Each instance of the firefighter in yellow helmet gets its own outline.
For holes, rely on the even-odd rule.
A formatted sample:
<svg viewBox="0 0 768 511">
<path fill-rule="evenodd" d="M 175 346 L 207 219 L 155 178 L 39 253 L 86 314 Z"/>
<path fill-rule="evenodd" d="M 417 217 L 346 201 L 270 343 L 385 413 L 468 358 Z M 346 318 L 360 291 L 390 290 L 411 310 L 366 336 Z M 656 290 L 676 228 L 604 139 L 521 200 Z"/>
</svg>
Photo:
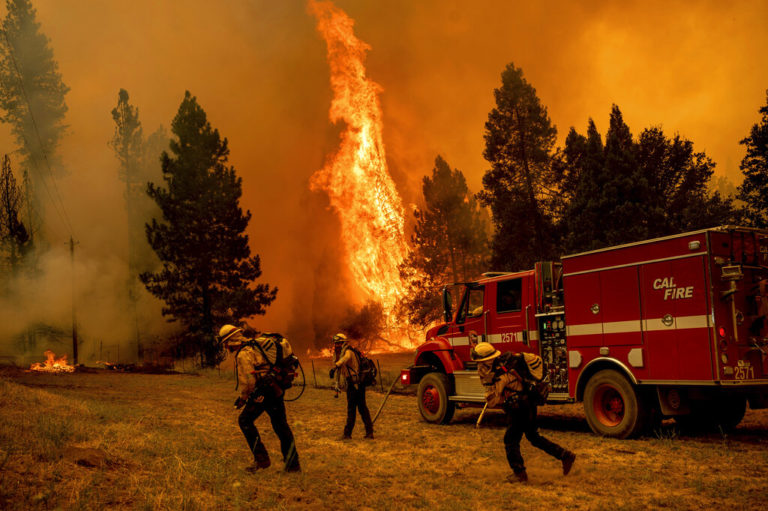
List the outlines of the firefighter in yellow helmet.
<svg viewBox="0 0 768 511">
<path fill-rule="evenodd" d="M 220 342 L 224 344 L 229 351 L 235 353 L 235 365 L 238 382 L 241 392 L 235 403 L 237 409 L 243 408 L 238 420 L 240 428 L 254 457 L 254 463 L 245 469 L 250 472 L 268 468 L 271 464 L 270 458 L 255 425 L 255 421 L 264 411 L 269 415 L 273 429 L 280 441 L 286 472 L 300 472 L 300 466 L 293 435 L 287 421 L 283 390 L 269 381 L 269 372 L 276 360 L 276 338 L 263 336 L 253 339 L 245 338 L 242 329 L 232 325 L 224 325 L 219 332 Z"/>
<path fill-rule="evenodd" d="M 339 333 L 333 336 L 334 349 L 337 359 L 329 374 L 331 379 L 338 378 L 342 375 L 346 380 L 347 408 L 347 420 L 343 432 L 342 440 L 351 439 L 351 434 L 355 424 L 358 410 L 365 427 L 365 434 L 364 438 L 373 439 L 373 425 L 368 407 L 366 403 L 365 386 L 359 379 L 359 360 L 355 352 L 349 344 L 346 335 Z"/>
<path fill-rule="evenodd" d="M 540 357 L 529 353 L 502 353 L 486 342 L 480 342 L 471 350 L 471 358 L 477 362 L 478 373 L 482 382 L 486 389 L 486 399 L 488 406 L 493 407 L 501 405 L 507 416 L 508 427 L 504 436 L 504 442 L 507 460 L 514 473 L 506 478 L 511 482 L 526 482 L 528 478 L 523 458 L 520 449 L 520 443 L 523 433 L 532 445 L 544 451 L 562 462 L 563 475 L 568 475 L 576 458 L 574 453 L 550 441 L 539 434 L 537 422 L 537 405 L 526 389 L 524 379 L 521 374 L 529 374 L 540 380 L 543 375 L 543 364 Z"/>
</svg>

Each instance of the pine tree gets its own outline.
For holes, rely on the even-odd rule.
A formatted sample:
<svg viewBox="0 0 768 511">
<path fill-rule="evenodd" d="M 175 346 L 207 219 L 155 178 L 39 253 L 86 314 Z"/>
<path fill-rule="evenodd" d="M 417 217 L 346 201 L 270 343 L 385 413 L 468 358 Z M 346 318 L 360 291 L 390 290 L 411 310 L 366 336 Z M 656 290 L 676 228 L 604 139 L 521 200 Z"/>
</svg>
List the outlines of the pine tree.
<svg viewBox="0 0 768 511">
<path fill-rule="evenodd" d="M 415 210 L 416 225 L 411 239 L 412 245 L 410 253 L 400 268 L 402 277 L 409 283 L 409 292 L 400 305 L 401 312 L 407 316 L 412 324 L 424 326 L 440 317 L 440 286 L 452 282 L 465 281 L 476 276 L 486 268 L 489 224 L 487 216 L 469 191 L 463 174 L 457 169 L 452 170 L 444 159 L 438 155 L 431 175 L 423 178 L 424 207 Z"/>
<path fill-rule="evenodd" d="M 602 245 L 600 241 L 602 234 L 601 220 L 602 194 L 601 190 L 605 180 L 605 163 L 603 142 L 593 120 L 589 119 L 586 137 L 580 135 L 573 129 L 569 132 L 564 149 L 565 163 L 570 169 L 571 183 L 569 190 L 570 199 L 566 206 L 562 220 L 564 236 L 565 252 L 572 252 L 592 249 Z"/>
<path fill-rule="evenodd" d="M 739 142 L 746 146 L 747 152 L 740 165 L 741 170 L 744 176 L 744 180 L 738 190 L 738 198 L 746 203 L 745 214 L 747 222 L 752 226 L 764 228 L 768 227 L 768 91 L 766 91 L 766 105 L 760 108 L 761 122 L 752 126 L 749 136 Z"/>
<path fill-rule="evenodd" d="M 159 155 L 161 151 L 155 147 L 157 138 L 165 138 L 155 133 L 150 138 L 150 142 L 145 141 L 137 108 L 129 103 L 129 94 L 125 89 L 119 89 L 117 106 L 111 112 L 115 125 L 115 132 L 109 144 L 113 149 L 119 162 L 118 177 L 125 184 L 124 195 L 127 220 L 128 244 L 128 280 L 127 285 L 128 297 L 133 310 L 136 338 L 136 344 L 139 360 L 143 358 L 141 338 L 141 325 L 137 303 L 139 298 L 138 279 L 141 272 L 151 270 L 155 259 L 148 244 L 144 231 L 145 222 L 151 218 L 150 211 L 157 214 L 157 209 L 146 193 L 147 182 L 160 176 Z M 149 158 L 148 152 L 154 156 Z"/>
<path fill-rule="evenodd" d="M 735 218 L 731 200 L 709 191 L 709 184 L 714 171 L 714 163 L 703 153 L 693 151 L 693 143 L 678 136 L 668 139 L 660 128 L 644 129 L 636 143 L 618 107 L 613 105 L 610 119 L 610 126 L 604 147 L 593 121 L 590 118 L 586 138 L 571 130 L 563 154 L 572 193 L 562 220 L 566 253 L 589 250 L 733 222 Z"/>
<path fill-rule="evenodd" d="M 657 237 L 734 222 L 736 218 L 731 199 L 722 197 L 718 191 L 710 192 L 710 186 L 716 164 L 702 152 L 695 152 L 693 142 L 676 135 L 671 139 L 667 138 L 659 127 L 645 129 L 641 134 L 637 143 L 637 157 L 641 173 L 647 178 L 650 188 L 650 195 L 645 205 L 648 229 L 647 237 Z"/>
<path fill-rule="evenodd" d="M 5 155 L 3 159 L 2 168 L 0 175 L 0 245 L 5 253 L 3 263 L 9 269 L 8 274 L 13 275 L 17 270 L 24 256 L 30 247 L 30 237 L 26 227 L 20 218 L 24 205 L 23 191 L 18 187 L 12 171 L 9 156 Z"/>
<path fill-rule="evenodd" d="M 244 232 L 251 217 L 250 212 L 243 212 L 238 203 L 242 194 L 241 179 L 227 162 L 229 153 L 227 139 L 221 139 L 217 130 L 212 128 L 196 99 L 187 92 L 172 123 L 171 154 L 164 152 L 160 158 L 165 188 L 150 182 L 147 193 L 157 204 L 162 214 L 162 219 L 154 219 L 147 227 L 147 238 L 162 263 L 162 270 L 142 273 L 141 278 L 149 291 L 166 303 L 162 313 L 175 321 L 180 321 L 185 329 L 184 341 L 199 350 L 202 366 L 214 365 L 220 360 L 221 350 L 215 339 L 215 326 L 227 323 L 240 324 L 243 319 L 264 313 L 276 296 L 277 289 L 266 284 L 252 285 L 261 274 L 259 255 L 251 256 L 248 239 Z"/>
<path fill-rule="evenodd" d="M 556 174 L 553 169 L 552 153 L 557 133 L 533 88 L 523 77 L 522 70 L 509 63 L 502 75 L 502 86 L 494 91 L 497 106 L 489 114 L 486 124 L 484 157 L 493 167 L 483 177 L 484 190 L 477 195 L 481 203 L 490 207 L 496 228 L 492 243 L 493 269 L 508 270 L 528 268 L 537 260 L 552 257 L 554 253 L 554 227 L 550 193 L 556 184 Z"/>
<path fill-rule="evenodd" d="M 29 177 L 31 208 L 42 216 L 42 202 L 43 181 L 51 176 L 48 171 L 56 172 L 59 167 L 56 151 L 60 140 L 65 130 L 63 120 L 67 110 L 65 95 L 69 89 L 63 82 L 47 38 L 40 30 L 40 24 L 36 19 L 36 11 L 29 0 L 6 0 L 7 14 L 3 22 L 3 32 L 0 44 L 0 121 L 10 124 L 22 157 L 22 167 Z M 39 219 L 35 218 L 32 225 L 33 231 L 39 230 Z"/>
</svg>

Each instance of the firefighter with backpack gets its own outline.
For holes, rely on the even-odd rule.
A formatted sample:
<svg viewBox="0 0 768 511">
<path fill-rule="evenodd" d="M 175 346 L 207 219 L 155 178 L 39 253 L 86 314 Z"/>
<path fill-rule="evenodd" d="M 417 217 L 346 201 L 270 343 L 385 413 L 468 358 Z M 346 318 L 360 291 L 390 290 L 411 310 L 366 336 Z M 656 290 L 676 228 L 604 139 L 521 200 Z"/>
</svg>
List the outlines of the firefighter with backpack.
<svg viewBox="0 0 768 511">
<path fill-rule="evenodd" d="M 237 387 L 241 387 L 240 395 L 235 402 L 236 409 L 244 408 L 238 417 L 238 422 L 254 458 L 254 463 L 245 469 L 250 472 L 268 468 L 271 464 L 270 457 L 255 425 L 255 420 L 265 412 L 269 415 L 273 429 L 279 438 L 286 472 L 300 472 L 300 466 L 293 435 L 287 421 L 284 399 L 284 388 L 290 385 L 290 377 L 284 369 L 286 361 L 294 359 L 290 345 L 287 340 L 278 334 L 262 334 L 253 340 L 244 337 L 242 329 L 232 325 L 224 325 L 219 332 L 220 341 L 230 352 L 235 353 L 235 370 L 237 378 Z"/>
<path fill-rule="evenodd" d="M 337 360 L 328 375 L 332 379 L 343 376 L 346 380 L 347 406 L 347 419 L 344 429 L 342 439 L 351 439 L 351 434 L 355 424 L 357 411 L 359 412 L 365 427 L 365 434 L 364 438 L 373 439 L 373 425 L 366 401 L 365 390 L 366 384 L 370 384 L 365 375 L 361 374 L 361 354 L 355 349 L 349 345 L 347 338 L 342 332 L 333 336 L 334 352 L 337 356 Z"/>
<path fill-rule="evenodd" d="M 544 364 L 540 357 L 529 353 L 502 353 L 486 342 L 480 342 L 471 350 L 471 358 L 477 362 L 478 375 L 486 389 L 486 400 L 489 407 L 501 405 L 507 415 L 508 427 L 504 436 L 504 441 L 507 460 L 514 473 L 506 478 L 511 482 L 526 482 L 528 478 L 523 458 L 520 449 L 520 443 L 523 433 L 532 445 L 561 461 L 564 476 L 570 472 L 576 457 L 574 453 L 550 441 L 539 434 L 537 422 L 537 404 L 543 404 L 547 393 L 544 377 Z"/>
</svg>

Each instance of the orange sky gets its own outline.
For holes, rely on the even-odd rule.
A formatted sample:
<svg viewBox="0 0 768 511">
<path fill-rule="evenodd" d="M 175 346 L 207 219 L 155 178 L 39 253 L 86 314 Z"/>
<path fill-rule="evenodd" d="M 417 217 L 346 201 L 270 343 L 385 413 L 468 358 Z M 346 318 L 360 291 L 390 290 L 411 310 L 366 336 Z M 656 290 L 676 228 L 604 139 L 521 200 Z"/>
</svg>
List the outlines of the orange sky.
<svg viewBox="0 0 768 511">
<path fill-rule="evenodd" d="M 743 151 L 738 142 L 759 119 L 757 109 L 765 104 L 768 75 L 765 57 L 768 52 L 768 1 L 700 1 L 550 2 L 426 0 L 335 1 L 356 21 L 356 35 L 369 44 L 368 75 L 383 87 L 384 135 L 391 170 L 407 204 L 418 198 L 421 177 L 430 171 L 437 153 L 463 172 L 475 192 L 488 165 L 482 158 L 484 124 L 504 67 L 513 61 L 536 89 L 562 139 L 571 125 L 583 132 L 591 115 L 604 135 L 612 103 L 618 104 L 634 135 L 650 125 L 661 125 L 669 135 L 679 132 L 718 163 L 718 172 L 736 180 Z M 83 250 L 98 254 L 103 246 L 122 247 L 123 239 L 111 239 L 123 217 L 115 159 L 107 143 L 113 132 L 112 110 L 120 88 L 128 89 L 147 133 L 163 124 L 167 129 L 187 89 L 197 97 L 212 123 L 230 141 L 231 161 L 244 180 L 243 206 L 255 214 L 249 230 L 254 251 L 261 254 L 265 280 L 280 287 L 278 300 L 258 325 L 274 330 L 283 328 L 299 302 L 297 290 L 315 271 L 310 253 L 324 248 L 307 242 L 314 220 L 307 217 L 308 179 L 336 149 L 338 130 L 327 121 L 331 96 L 324 44 L 303 0 L 186 0 L 182 1 L 34 0 L 43 31 L 49 37 L 65 83 L 72 89 L 67 96 L 69 133 L 60 150 L 71 175 L 60 187 L 71 209 L 68 213 Z M 6 148 L 14 146 L 4 127 L 0 141 Z"/>
</svg>

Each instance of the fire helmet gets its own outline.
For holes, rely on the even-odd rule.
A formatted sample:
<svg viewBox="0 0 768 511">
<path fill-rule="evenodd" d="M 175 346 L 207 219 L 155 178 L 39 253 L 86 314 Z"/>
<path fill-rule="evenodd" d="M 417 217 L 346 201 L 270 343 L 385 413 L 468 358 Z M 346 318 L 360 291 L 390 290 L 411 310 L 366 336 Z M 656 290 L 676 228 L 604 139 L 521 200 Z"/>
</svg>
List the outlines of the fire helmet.
<svg viewBox="0 0 768 511">
<path fill-rule="evenodd" d="M 232 342 L 231 338 L 237 334 L 244 332 L 242 329 L 235 326 L 227 324 L 221 327 L 219 334 L 220 342 L 223 343 Z"/>
<path fill-rule="evenodd" d="M 488 361 L 493 359 L 501 355 L 501 352 L 495 349 L 491 343 L 485 342 L 479 342 L 471 351 L 471 357 L 473 361 L 480 362 Z"/>
<path fill-rule="evenodd" d="M 346 342 L 347 340 L 347 336 L 342 333 L 338 333 L 333 336 L 333 342 L 335 343 L 342 342 Z"/>
</svg>

